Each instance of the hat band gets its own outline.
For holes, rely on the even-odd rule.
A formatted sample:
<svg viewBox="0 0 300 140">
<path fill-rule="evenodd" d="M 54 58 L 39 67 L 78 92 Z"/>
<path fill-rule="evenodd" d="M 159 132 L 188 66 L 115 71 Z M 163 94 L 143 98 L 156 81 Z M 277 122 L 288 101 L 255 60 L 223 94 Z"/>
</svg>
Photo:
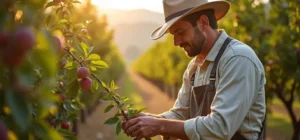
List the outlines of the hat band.
<svg viewBox="0 0 300 140">
<path fill-rule="evenodd" d="M 178 12 L 172 14 L 165 18 L 165 22 L 167 22 L 176 17 L 180 16 L 190 10 L 194 8 L 192 7 L 193 8 L 188 8 Z"/>
</svg>

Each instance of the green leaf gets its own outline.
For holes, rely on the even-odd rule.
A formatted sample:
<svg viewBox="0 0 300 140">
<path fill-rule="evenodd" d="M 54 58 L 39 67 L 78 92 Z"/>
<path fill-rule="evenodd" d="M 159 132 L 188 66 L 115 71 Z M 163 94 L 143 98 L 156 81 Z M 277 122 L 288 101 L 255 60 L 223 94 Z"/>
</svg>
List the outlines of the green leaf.
<svg viewBox="0 0 300 140">
<path fill-rule="evenodd" d="M 59 7 L 56 11 L 56 14 L 60 14 L 62 11 L 63 7 Z"/>
<path fill-rule="evenodd" d="M 94 48 L 94 46 L 90 47 L 90 49 L 88 54 L 89 56 L 92 52 Z M 100 56 L 99 55 L 99 57 L 100 57 Z"/>
<path fill-rule="evenodd" d="M 65 80 L 66 78 L 66 83 L 71 83 L 75 80 L 77 80 L 77 69 L 73 69 L 66 71 L 66 75 Z"/>
<path fill-rule="evenodd" d="M 142 109 L 138 109 L 136 113 L 138 114 L 148 109 L 149 108 L 140 108 Z"/>
<path fill-rule="evenodd" d="M 50 77 L 54 77 L 57 73 L 58 68 L 57 70 L 58 64 L 57 66 L 58 58 L 58 57 L 54 51 L 56 51 L 57 50 L 53 48 L 57 46 L 55 45 L 53 40 L 53 36 L 50 32 L 45 29 L 42 29 L 37 32 L 37 44 L 41 44 L 43 45 L 39 45 L 32 50 L 33 53 L 32 58 L 36 67 L 40 67 L 43 71 L 43 78 Z"/>
<path fill-rule="evenodd" d="M 42 75 L 40 69 L 36 69 L 38 68 L 34 69 L 36 73 L 36 76 L 40 78 L 41 76 L 42 78 Z"/>
<path fill-rule="evenodd" d="M 85 57 L 89 56 L 88 55 L 88 47 L 85 43 L 81 42 L 78 46 L 79 47 L 77 47 L 79 52 Z"/>
<path fill-rule="evenodd" d="M 54 24 L 53 29 L 62 29 L 66 28 L 66 25 L 62 23 L 60 23 L 55 25 Z"/>
<path fill-rule="evenodd" d="M 47 15 L 46 22 L 46 26 L 48 26 L 51 19 L 51 15 L 49 15 L 48 17 Z"/>
<path fill-rule="evenodd" d="M 127 97 L 126 96 L 123 100 L 123 102 L 124 102 L 131 100 Z"/>
<path fill-rule="evenodd" d="M 9 107 L 11 109 L 12 115 L 13 118 L 20 128 L 22 132 L 25 132 L 28 128 L 30 124 L 30 113 L 28 105 L 26 103 L 24 98 L 22 98 L 21 93 L 17 93 L 12 91 L 8 91 L 7 93 L 6 91 L 6 100 Z"/>
<path fill-rule="evenodd" d="M 50 140 L 54 140 L 52 139 L 59 140 L 63 140 L 63 139 L 56 130 L 55 132 L 54 129 L 50 129 L 49 126 L 42 121 L 34 121 L 31 126 L 33 130 L 35 135 L 37 135 L 37 138 L 41 139 Z"/>
<path fill-rule="evenodd" d="M 130 108 L 134 106 L 133 104 L 130 104 L 126 106 L 126 108 Z"/>
<path fill-rule="evenodd" d="M 113 88 L 115 85 L 114 81 L 112 80 L 110 84 L 110 88 Z"/>
<path fill-rule="evenodd" d="M 95 92 L 97 91 L 99 86 L 97 81 L 95 80 L 93 80 L 92 83 L 92 91 Z"/>
<path fill-rule="evenodd" d="M 107 88 L 107 86 L 105 82 L 101 81 L 101 83 L 102 87 Z"/>
<path fill-rule="evenodd" d="M 129 118 L 131 118 L 134 114 L 135 110 L 132 108 L 128 108 L 128 109 L 127 113 Z"/>
<path fill-rule="evenodd" d="M 116 129 L 116 134 L 119 135 L 121 131 L 121 123 L 120 120 L 117 124 Z"/>
<path fill-rule="evenodd" d="M 68 23 L 70 22 L 66 19 L 62 19 L 58 22 L 61 23 Z"/>
<path fill-rule="evenodd" d="M 69 62 L 63 67 L 66 69 L 70 70 L 76 68 L 80 67 L 79 66 L 79 64 L 75 62 Z"/>
<path fill-rule="evenodd" d="M 111 87 L 111 90 L 115 90 L 120 88 L 119 87 L 115 85 L 114 87 Z"/>
<path fill-rule="evenodd" d="M 106 113 L 110 111 L 114 106 L 112 103 L 111 105 L 107 106 L 104 111 L 104 113 Z"/>
<path fill-rule="evenodd" d="M 93 66 L 90 66 L 90 71 L 97 71 L 97 68 Z"/>
<path fill-rule="evenodd" d="M 78 94 L 80 85 L 79 84 L 78 80 L 77 79 L 75 80 L 70 84 L 68 86 L 67 95 L 71 97 L 71 98 L 75 98 Z"/>
<path fill-rule="evenodd" d="M 111 117 L 113 118 L 110 118 L 103 123 L 107 125 L 112 125 L 116 124 L 119 120 L 119 118 L 115 117 Z"/>
<path fill-rule="evenodd" d="M 80 3 L 81 5 L 81 2 L 76 0 L 71 3 Z"/>
<path fill-rule="evenodd" d="M 97 68 L 108 68 L 108 64 L 105 62 L 101 60 L 96 60 L 98 61 L 93 61 L 92 60 L 91 65 Z"/>
<path fill-rule="evenodd" d="M 100 99 L 103 101 L 109 101 L 113 100 L 112 96 L 114 95 L 111 93 L 109 93 L 107 94 L 102 98 Z"/>
<path fill-rule="evenodd" d="M 124 105 L 124 103 L 120 103 L 117 107 L 120 109 L 122 109 Z"/>
<path fill-rule="evenodd" d="M 91 54 L 88 56 L 88 60 L 90 60 L 95 61 L 100 60 L 100 56 L 97 54 Z"/>
<path fill-rule="evenodd" d="M 48 3 L 47 4 L 45 8 L 45 9 L 52 6 L 56 5 L 56 3 L 55 3 L 52 1 Z"/>
<path fill-rule="evenodd" d="M 104 97 L 99 100 L 104 101 L 112 101 L 112 99 L 111 99 L 107 96 Z"/>
</svg>

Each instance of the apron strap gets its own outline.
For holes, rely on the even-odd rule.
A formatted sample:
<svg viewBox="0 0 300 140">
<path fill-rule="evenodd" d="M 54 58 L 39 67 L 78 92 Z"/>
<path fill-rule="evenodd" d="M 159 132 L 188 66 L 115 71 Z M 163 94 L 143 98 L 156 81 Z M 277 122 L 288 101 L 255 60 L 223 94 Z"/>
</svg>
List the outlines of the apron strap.
<svg viewBox="0 0 300 140">
<path fill-rule="evenodd" d="M 225 51 L 225 50 L 232 39 L 231 37 L 227 37 L 217 55 L 214 61 L 214 64 L 210 74 L 210 79 L 209 77 L 210 81 L 210 84 L 215 84 L 216 76 L 216 72 L 219 61 L 221 57 Z"/>
<path fill-rule="evenodd" d="M 210 84 L 215 84 L 216 76 L 216 72 L 218 64 L 218 63 L 226 48 L 232 39 L 231 37 L 227 37 L 222 46 L 220 50 L 219 51 L 218 55 L 216 56 L 214 64 L 210 74 Z M 196 70 L 197 72 L 197 67 L 196 67 L 193 72 L 192 76 L 191 77 L 191 85 L 194 86 L 195 76 Z"/>
</svg>

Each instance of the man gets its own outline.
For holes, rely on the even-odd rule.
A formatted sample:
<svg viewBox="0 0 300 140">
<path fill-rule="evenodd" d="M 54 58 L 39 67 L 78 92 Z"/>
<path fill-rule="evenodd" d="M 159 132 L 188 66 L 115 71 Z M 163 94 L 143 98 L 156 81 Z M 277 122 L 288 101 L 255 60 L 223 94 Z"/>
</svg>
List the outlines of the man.
<svg viewBox="0 0 300 140">
<path fill-rule="evenodd" d="M 158 115 L 152 114 L 143 114 L 122 123 L 122 128 L 126 134 L 138 139 L 160 135 L 175 137 L 181 139 L 188 140 L 186 139 L 195 140 L 206 139 L 210 140 L 217 139 L 231 139 L 235 140 L 252 139 L 250 140 L 262 139 L 262 135 L 266 110 L 264 86 L 266 82 L 264 72 L 264 68 L 253 50 L 245 44 L 228 36 L 224 30 L 217 30 L 217 21 L 226 15 L 230 8 L 230 4 L 225 1 L 190 0 L 163 0 L 165 18 L 166 22 L 163 26 L 155 30 L 151 35 L 152 39 L 157 39 L 168 32 L 174 36 L 174 45 L 182 47 L 189 57 L 194 57 L 189 64 L 183 76 L 183 84 L 179 92 L 178 97 L 173 107 L 170 111 Z"/>
</svg>

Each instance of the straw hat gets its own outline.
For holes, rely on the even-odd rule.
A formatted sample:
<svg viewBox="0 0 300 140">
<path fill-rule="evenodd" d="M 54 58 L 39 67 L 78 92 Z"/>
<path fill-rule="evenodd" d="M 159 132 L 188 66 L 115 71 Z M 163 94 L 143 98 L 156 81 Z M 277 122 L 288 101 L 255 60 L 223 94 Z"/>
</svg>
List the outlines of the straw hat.
<svg viewBox="0 0 300 140">
<path fill-rule="evenodd" d="M 160 27 L 153 31 L 152 35 L 151 33 L 151 38 L 154 40 L 158 39 L 164 35 L 172 25 L 182 18 L 188 15 L 202 10 L 209 9 L 213 9 L 216 19 L 219 20 L 226 15 L 230 8 L 230 6 L 229 2 L 221 0 L 216 0 L 212 1 L 206 0 L 163 0 L 163 4 L 164 10 L 165 21 L 164 25 Z"/>
</svg>

